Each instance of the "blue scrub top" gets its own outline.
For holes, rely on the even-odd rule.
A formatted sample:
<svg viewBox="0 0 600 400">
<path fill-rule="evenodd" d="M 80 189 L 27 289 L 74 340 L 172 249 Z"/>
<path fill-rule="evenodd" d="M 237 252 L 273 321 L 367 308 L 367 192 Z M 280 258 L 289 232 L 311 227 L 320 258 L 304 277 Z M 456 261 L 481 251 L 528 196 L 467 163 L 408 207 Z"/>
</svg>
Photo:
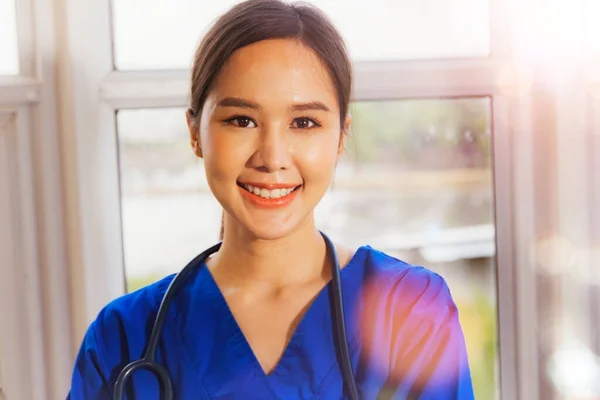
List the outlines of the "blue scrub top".
<svg viewBox="0 0 600 400">
<path fill-rule="evenodd" d="M 425 268 L 412 266 L 367 246 L 362 246 L 341 273 L 350 351 L 357 384 L 362 399 L 433 400 L 468 400 L 474 398 L 464 338 L 459 322 L 457 309 L 444 279 Z M 157 353 L 157 360 L 169 370 L 175 389 L 175 399 L 242 399 L 246 400 L 295 399 L 347 399 L 336 357 L 329 301 L 329 285 L 319 293 L 299 324 L 275 369 L 268 375 L 264 373 L 207 268 L 203 266 L 196 271 L 176 296 L 169 310 Z M 112 399 L 115 382 L 123 366 L 142 357 L 161 300 L 173 275 L 145 288 L 117 299 L 104 308 L 88 329 L 76 360 L 68 400 L 98 400 Z M 159 399 L 159 388 L 152 374 L 143 370 L 134 375 L 126 399 Z"/>
</svg>

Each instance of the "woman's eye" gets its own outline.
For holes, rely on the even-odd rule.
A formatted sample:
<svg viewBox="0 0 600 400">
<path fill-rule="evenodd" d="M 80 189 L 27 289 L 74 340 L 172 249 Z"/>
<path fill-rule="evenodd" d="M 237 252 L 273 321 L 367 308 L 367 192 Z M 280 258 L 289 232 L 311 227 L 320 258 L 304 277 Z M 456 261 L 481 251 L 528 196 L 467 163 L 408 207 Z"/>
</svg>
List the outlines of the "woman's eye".
<svg viewBox="0 0 600 400">
<path fill-rule="evenodd" d="M 239 127 L 245 128 L 249 127 L 252 128 L 256 127 L 256 125 L 252 119 L 248 117 L 244 116 L 238 116 L 240 117 L 235 117 L 228 120 L 228 122 L 229 122 Z"/>
<path fill-rule="evenodd" d="M 307 129 L 312 128 L 319 125 L 316 122 L 308 118 L 299 118 L 295 119 L 292 125 L 296 128 L 301 129 Z"/>
</svg>

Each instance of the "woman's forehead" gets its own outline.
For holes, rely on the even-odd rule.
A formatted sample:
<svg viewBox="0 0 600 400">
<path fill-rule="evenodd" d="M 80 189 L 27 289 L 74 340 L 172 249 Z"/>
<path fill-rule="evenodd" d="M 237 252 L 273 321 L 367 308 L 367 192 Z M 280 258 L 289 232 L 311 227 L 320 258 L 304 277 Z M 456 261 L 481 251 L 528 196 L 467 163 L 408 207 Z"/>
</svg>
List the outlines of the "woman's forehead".
<svg viewBox="0 0 600 400">
<path fill-rule="evenodd" d="M 236 97 L 251 98 L 257 102 L 274 100 L 302 102 L 309 101 L 318 101 L 331 104 L 336 102 L 336 91 L 327 69 L 316 53 L 297 40 L 291 39 L 275 39 L 258 42 L 240 49 L 232 55 L 218 75 L 212 90 L 218 98 L 235 96 Z"/>
</svg>

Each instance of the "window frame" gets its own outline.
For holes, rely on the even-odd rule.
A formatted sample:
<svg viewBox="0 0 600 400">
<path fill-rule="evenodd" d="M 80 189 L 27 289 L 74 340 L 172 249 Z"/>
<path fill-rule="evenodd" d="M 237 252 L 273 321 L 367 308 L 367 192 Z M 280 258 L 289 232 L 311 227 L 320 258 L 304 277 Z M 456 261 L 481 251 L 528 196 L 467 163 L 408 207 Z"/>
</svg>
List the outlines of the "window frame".
<svg viewBox="0 0 600 400">
<path fill-rule="evenodd" d="M 5 132 L 10 136 L 0 140 L 9 147 L 3 150 L 8 154 L 14 170 L 4 171 L 9 175 L 14 174 L 11 182 L 2 182 L 10 188 L 4 195 L 9 201 L 0 203 L 0 206 L 9 212 L 9 223 L 0 224 L 0 236 L 9 239 L 5 243 L 12 243 L 2 259 L 7 265 L 16 267 L 3 270 L 0 291 L 2 298 L 0 306 L 0 315 L 12 317 L 11 324 L 0 324 L 0 361 L 2 365 L 0 380 L 0 398 L 39 398 L 43 396 L 46 379 L 44 368 L 45 356 L 43 349 L 43 335 L 39 328 L 42 318 L 39 307 L 41 290 L 37 268 L 40 256 L 37 239 L 35 214 L 30 213 L 35 207 L 33 172 L 31 166 L 33 155 L 31 149 L 30 110 L 25 106 L 4 107 L 0 110 L 12 120 L 13 131 Z M 24 363 L 29 367 L 27 376 L 17 368 L 7 367 Z M 29 385 L 31 379 L 35 379 L 40 385 Z"/>
<path fill-rule="evenodd" d="M 17 323 L 0 325 L 0 333 L 10 346 L 0 350 L 0 379 L 5 383 L 0 389 L 0 399 L 26 398 L 35 399 L 64 398 L 70 379 L 72 362 L 73 346 L 70 290 L 65 220 L 60 142 L 59 109 L 56 100 L 59 94 L 56 69 L 60 62 L 60 27 L 52 17 L 63 17 L 56 12 L 54 0 L 15 0 L 19 67 L 19 74 L 0 76 L 0 109 L 15 113 L 16 119 L 14 147 L 8 149 L 14 156 L 18 166 L 16 179 L 6 185 L 13 198 L 13 224 L 0 224 L 0 234 L 14 237 L 22 245 L 13 247 L 13 255 L 2 263 L 2 276 L 8 278 L 2 282 L 13 301 L 5 301 L 2 317 Z"/>
</svg>

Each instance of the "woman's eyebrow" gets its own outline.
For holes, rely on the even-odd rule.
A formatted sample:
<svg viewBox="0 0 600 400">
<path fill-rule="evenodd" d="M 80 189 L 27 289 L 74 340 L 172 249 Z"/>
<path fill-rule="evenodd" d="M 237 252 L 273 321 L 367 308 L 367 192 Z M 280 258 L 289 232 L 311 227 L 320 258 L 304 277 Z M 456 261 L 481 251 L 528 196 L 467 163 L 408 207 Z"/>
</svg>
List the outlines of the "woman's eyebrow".
<svg viewBox="0 0 600 400">
<path fill-rule="evenodd" d="M 259 104 L 245 99 L 234 97 L 226 97 L 217 102 L 217 107 L 231 107 L 246 108 L 256 110 L 261 110 L 262 108 Z M 331 110 L 323 102 L 317 101 L 312 101 L 310 102 L 294 104 L 289 108 L 293 111 L 305 111 L 318 110 L 328 112 Z"/>
<path fill-rule="evenodd" d="M 256 110 L 260 110 L 261 106 L 254 102 L 240 98 L 232 97 L 226 97 L 217 102 L 217 106 L 222 107 L 230 107 L 247 108 Z"/>
<path fill-rule="evenodd" d="M 329 112 L 330 110 L 325 104 L 319 101 L 313 101 L 311 102 L 303 103 L 299 104 L 295 104 L 291 106 L 291 110 L 294 111 L 302 111 L 319 110 Z"/>
</svg>

